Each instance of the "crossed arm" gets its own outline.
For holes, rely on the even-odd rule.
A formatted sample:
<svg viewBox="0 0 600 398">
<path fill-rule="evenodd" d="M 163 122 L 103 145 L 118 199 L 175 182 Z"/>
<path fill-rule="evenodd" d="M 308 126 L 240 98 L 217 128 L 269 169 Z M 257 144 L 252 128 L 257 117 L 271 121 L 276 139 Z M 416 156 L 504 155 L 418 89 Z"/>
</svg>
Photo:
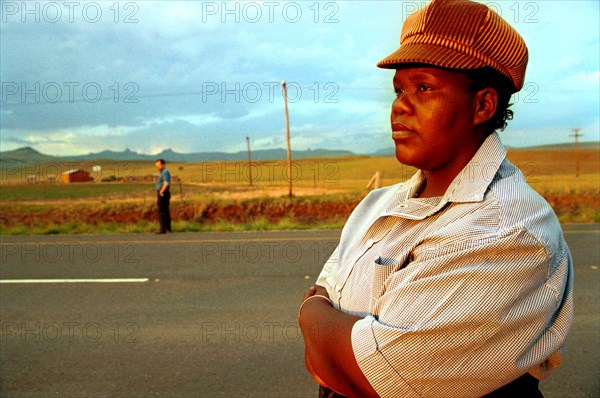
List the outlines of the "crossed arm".
<svg viewBox="0 0 600 398">
<path fill-rule="evenodd" d="M 336 310 L 325 298 L 314 298 L 304 303 L 299 314 L 299 323 L 305 340 L 305 359 L 306 367 L 320 385 L 327 387 L 340 394 L 350 397 L 378 397 L 359 367 L 354 356 L 351 340 L 352 329 L 355 322 L 362 319 Z M 317 285 L 310 288 L 304 295 L 304 300 L 314 295 L 328 296 L 326 289 Z"/>
</svg>

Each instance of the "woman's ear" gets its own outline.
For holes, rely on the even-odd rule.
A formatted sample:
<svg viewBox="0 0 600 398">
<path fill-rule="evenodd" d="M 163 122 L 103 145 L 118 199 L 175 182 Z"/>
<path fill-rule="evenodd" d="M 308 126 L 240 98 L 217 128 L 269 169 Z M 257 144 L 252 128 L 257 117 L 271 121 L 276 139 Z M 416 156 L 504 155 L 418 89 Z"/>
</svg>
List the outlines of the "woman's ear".
<svg viewBox="0 0 600 398">
<path fill-rule="evenodd" d="M 498 93 L 494 88 L 490 87 L 486 87 L 478 91 L 475 95 L 475 103 L 476 107 L 474 115 L 474 125 L 477 126 L 481 125 L 485 123 L 494 117 L 496 110 L 498 106 Z"/>
</svg>

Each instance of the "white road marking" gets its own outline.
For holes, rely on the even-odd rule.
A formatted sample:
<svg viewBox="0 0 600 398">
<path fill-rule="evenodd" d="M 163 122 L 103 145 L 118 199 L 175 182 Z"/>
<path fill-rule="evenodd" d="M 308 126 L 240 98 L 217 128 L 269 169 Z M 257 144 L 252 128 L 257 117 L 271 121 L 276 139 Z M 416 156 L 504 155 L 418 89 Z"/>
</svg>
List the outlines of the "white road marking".
<svg viewBox="0 0 600 398">
<path fill-rule="evenodd" d="M 148 278 L 105 278 L 103 279 L 23 279 L 1 280 L 0 281 L 1 284 L 17 284 L 48 283 L 46 284 L 55 283 L 142 283 L 150 281 Z"/>
</svg>

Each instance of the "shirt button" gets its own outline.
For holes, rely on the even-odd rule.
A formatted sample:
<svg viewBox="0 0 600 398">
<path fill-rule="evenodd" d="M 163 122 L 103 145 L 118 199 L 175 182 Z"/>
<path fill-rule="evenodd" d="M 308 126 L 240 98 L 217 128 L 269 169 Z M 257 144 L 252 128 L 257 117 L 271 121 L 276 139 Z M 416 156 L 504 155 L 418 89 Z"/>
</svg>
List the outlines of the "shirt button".
<svg viewBox="0 0 600 398">
<path fill-rule="evenodd" d="M 407 208 L 408 206 L 408 204 L 404 203 L 403 203 L 398 206 L 401 208 Z"/>
</svg>

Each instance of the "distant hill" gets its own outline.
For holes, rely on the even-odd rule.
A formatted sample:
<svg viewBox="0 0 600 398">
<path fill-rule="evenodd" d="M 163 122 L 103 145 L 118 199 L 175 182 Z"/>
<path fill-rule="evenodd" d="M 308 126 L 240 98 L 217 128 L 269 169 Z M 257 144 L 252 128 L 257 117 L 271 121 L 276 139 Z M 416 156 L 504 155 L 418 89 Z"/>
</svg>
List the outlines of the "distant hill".
<svg viewBox="0 0 600 398">
<path fill-rule="evenodd" d="M 55 161 L 59 158 L 47 155 L 41 153 L 30 147 L 23 147 L 15 150 L 0 152 L 0 161 L 5 162 L 12 162 L 35 163 L 45 163 Z"/>
<path fill-rule="evenodd" d="M 189 162 L 228 161 L 239 161 L 247 159 L 247 151 L 231 152 L 214 152 L 180 153 L 167 149 L 158 154 L 152 155 L 140 153 L 126 148 L 123 152 L 106 150 L 85 155 L 71 156 L 55 156 L 44 154 L 30 147 L 23 147 L 15 150 L 0 152 L 0 162 L 39 163 L 70 161 L 114 160 L 119 161 L 152 161 L 158 158 L 162 158 L 169 162 Z M 292 159 L 321 158 L 335 158 L 359 155 L 351 151 L 320 149 L 310 149 L 306 150 L 292 150 Z M 255 150 L 251 152 L 252 160 L 274 160 L 285 159 L 287 155 L 287 150 L 280 148 L 275 149 Z M 575 149 L 575 143 L 556 144 L 527 147 L 508 147 L 513 150 Z M 371 156 L 395 157 L 394 145 L 381 149 L 367 155 Z M 600 142 L 583 142 L 579 144 L 581 149 L 595 149 L 600 150 Z"/>
<path fill-rule="evenodd" d="M 221 152 L 177 153 L 169 148 L 156 155 L 143 154 L 127 149 L 120 152 L 107 150 L 86 155 L 70 156 L 52 156 L 41 153 L 30 147 L 23 147 L 15 150 L 0 152 L 0 162 L 41 163 L 64 161 L 118 160 L 123 161 L 152 161 L 158 158 L 162 158 L 169 162 L 194 162 L 247 160 L 247 151 L 242 151 L 233 153 Z M 292 151 L 292 159 L 316 158 L 334 158 L 357 155 L 351 151 L 321 149 Z M 268 160 L 285 159 L 287 155 L 287 150 L 278 148 L 277 149 L 257 150 L 251 152 L 252 160 Z"/>
<path fill-rule="evenodd" d="M 507 147 L 507 149 L 514 150 L 542 150 L 547 149 L 551 150 L 562 149 L 564 150 L 575 149 L 575 143 L 564 143 L 560 144 L 555 144 L 535 146 L 523 147 Z M 371 154 L 373 156 L 386 156 L 395 157 L 395 149 L 393 144 L 388 148 L 382 148 Z M 591 142 L 580 142 L 579 145 L 580 149 L 595 149 L 600 150 L 600 142 L 596 141 Z"/>
<path fill-rule="evenodd" d="M 575 143 L 564 143 L 560 144 L 555 144 L 535 146 L 525 147 L 509 147 L 509 149 L 520 150 L 529 150 L 558 149 L 575 149 L 576 145 Z M 600 149 L 600 142 L 597 141 L 593 142 L 580 142 L 579 145 L 580 149 Z"/>
<path fill-rule="evenodd" d="M 389 147 L 380 149 L 376 151 L 371 154 L 372 156 L 389 157 L 395 157 L 395 148 L 393 142 Z"/>
</svg>

